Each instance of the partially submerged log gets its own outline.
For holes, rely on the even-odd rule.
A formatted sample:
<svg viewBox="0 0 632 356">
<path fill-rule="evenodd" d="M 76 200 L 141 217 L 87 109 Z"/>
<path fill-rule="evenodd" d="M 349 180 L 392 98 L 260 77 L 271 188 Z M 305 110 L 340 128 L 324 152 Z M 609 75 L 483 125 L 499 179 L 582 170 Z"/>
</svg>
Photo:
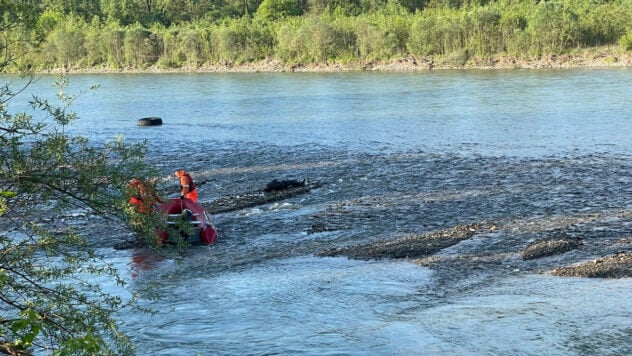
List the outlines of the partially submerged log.
<svg viewBox="0 0 632 356">
<path fill-rule="evenodd" d="M 313 189 L 320 187 L 321 183 L 314 183 L 302 186 L 294 186 L 287 189 L 267 191 L 262 190 L 258 190 L 240 193 L 219 198 L 209 203 L 201 204 L 209 214 L 216 214 L 240 210 L 270 203 L 290 198 L 302 194 L 306 193 Z"/>
</svg>

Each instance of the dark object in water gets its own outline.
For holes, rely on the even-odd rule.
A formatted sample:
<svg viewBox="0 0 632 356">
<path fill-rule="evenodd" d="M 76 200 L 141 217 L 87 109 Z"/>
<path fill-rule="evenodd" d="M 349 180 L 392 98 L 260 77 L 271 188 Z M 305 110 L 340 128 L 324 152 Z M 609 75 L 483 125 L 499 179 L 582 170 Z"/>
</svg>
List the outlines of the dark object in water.
<svg viewBox="0 0 632 356">
<path fill-rule="evenodd" d="M 147 118 L 142 118 L 137 121 L 137 125 L 140 126 L 159 126 L 163 124 L 163 122 L 161 118 L 157 117 L 145 117 Z"/>
<path fill-rule="evenodd" d="M 302 187 L 306 186 L 306 181 L 305 179 L 301 181 L 297 180 L 279 180 L 275 179 L 264 186 L 263 191 L 268 192 L 275 191 L 284 190 L 295 187 Z"/>
<path fill-rule="evenodd" d="M 528 260 L 557 255 L 579 248 L 583 245 L 582 241 L 578 238 L 561 238 L 559 239 L 549 239 L 536 242 L 531 244 L 524 249 L 521 254 L 523 260 Z"/>
<path fill-rule="evenodd" d="M 320 182 L 306 182 L 304 186 L 293 187 L 289 189 L 265 192 L 260 189 L 252 191 L 242 192 L 232 195 L 225 196 L 215 200 L 210 203 L 204 205 L 204 207 L 209 214 L 216 214 L 239 210 L 278 201 L 296 196 L 302 194 L 310 192 L 311 189 L 320 188 L 323 184 Z"/>
</svg>

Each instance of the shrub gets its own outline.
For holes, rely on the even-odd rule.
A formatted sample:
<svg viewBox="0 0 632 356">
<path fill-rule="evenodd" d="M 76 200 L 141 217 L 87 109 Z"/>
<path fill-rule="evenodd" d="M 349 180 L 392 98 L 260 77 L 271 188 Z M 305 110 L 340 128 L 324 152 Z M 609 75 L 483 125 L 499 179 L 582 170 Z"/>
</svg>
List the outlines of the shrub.
<svg viewBox="0 0 632 356">
<path fill-rule="evenodd" d="M 291 16 L 298 16 L 302 14 L 302 12 L 300 8 L 297 0 L 263 0 L 259 6 L 256 13 L 256 17 L 262 20 L 267 21 L 273 21 Z"/>
<path fill-rule="evenodd" d="M 632 51 L 632 31 L 620 37 L 618 41 L 621 48 L 626 51 Z"/>
<path fill-rule="evenodd" d="M 458 11 L 449 9 L 437 9 L 439 10 L 424 11 L 421 15 L 415 16 L 411 24 L 410 37 L 407 46 L 408 50 L 413 54 L 420 55 L 443 55 L 464 49 L 464 32 L 462 23 L 462 19 Z"/>
<path fill-rule="evenodd" d="M 70 17 L 59 27 L 50 33 L 48 37 L 48 42 L 44 50 L 55 65 L 69 67 L 79 64 L 86 55 L 87 51 L 84 45 L 85 41 L 85 31 L 86 25 L 81 19 Z"/>
<path fill-rule="evenodd" d="M 532 50 L 537 54 L 545 53 L 558 54 L 570 48 L 578 43 L 579 33 L 578 16 L 571 8 L 556 2 L 542 2 L 536 7 L 536 11 L 529 20 L 528 30 L 532 41 Z"/>
<path fill-rule="evenodd" d="M 150 31 L 138 25 L 127 30 L 125 34 L 124 45 L 124 55 L 126 64 L 135 68 L 142 68 L 154 64 L 160 56 L 162 42 L 159 37 Z"/>
</svg>

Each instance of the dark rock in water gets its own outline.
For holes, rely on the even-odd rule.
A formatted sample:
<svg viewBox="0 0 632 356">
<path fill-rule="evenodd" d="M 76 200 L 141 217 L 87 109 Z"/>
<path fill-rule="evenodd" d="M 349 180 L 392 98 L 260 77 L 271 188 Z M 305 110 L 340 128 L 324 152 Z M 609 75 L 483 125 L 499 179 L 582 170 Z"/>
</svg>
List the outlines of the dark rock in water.
<svg viewBox="0 0 632 356">
<path fill-rule="evenodd" d="M 296 187 L 302 187 L 306 186 L 306 180 L 298 181 L 300 180 L 279 180 L 275 179 L 264 186 L 263 191 L 267 192 L 283 190 Z"/>
<path fill-rule="evenodd" d="M 563 238 L 559 239 L 550 239 L 536 242 L 526 247 L 521 254 L 523 260 L 528 260 L 557 255 L 576 249 L 582 246 L 581 240 L 577 238 Z"/>
<path fill-rule="evenodd" d="M 613 255 L 586 262 L 579 265 L 556 268 L 551 273 L 556 276 L 575 277 L 604 278 L 627 278 L 632 277 L 632 253 L 628 252 L 620 252 Z"/>
<path fill-rule="evenodd" d="M 324 257 L 345 256 L 355 259 L 373 259 L 390 258 L 394 259 L 403 258 L 421 258 L 429 256 L 436 253 L 441 250 L 471 238 L 478 233 L 490 231 L 496 227 L 492 224 L 486 223 L 473 223 L 471 224 L 459 225 L 452 228 L 436 231 L 416 236 L 408 237 L 392 241 L 387 241 L 327 250 L 317 254 L 317 256 Z"/>
<path fill-rule="evenodd" d="M 269 191 L 261 190 L 245 192 L 238 194 L 226 196 L 215 200 L 209 203 L 202 204 L 206 211 L 211 214 L 221 213 L 239 210 L 278 201 L 308 192 L 323 185 L 317 182 L 305 185 L 303 180 L 302 185 L 290 187 L 286 189 Z"/>
</svg>

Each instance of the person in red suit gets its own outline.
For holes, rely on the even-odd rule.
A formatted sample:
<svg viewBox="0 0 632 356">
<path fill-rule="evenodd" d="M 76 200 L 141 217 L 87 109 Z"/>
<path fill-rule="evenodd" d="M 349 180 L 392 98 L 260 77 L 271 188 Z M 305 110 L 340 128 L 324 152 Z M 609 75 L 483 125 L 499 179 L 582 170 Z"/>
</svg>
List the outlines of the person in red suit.
<svg viewBox="0 0 632 356">
<path fill-rule="evenodd" d="M 175 173 L 176 178 L 178 179 L 181 187 L 180 197 L 190 199 L 197 203 L 198 201 L 198 196 L 196 188 L 192 178 L 189 173 L 182 169 L 178 169 Z"/>
<path fill-rule="evenodd" d="M 129 203 L 135 206 L 137 212 L 141 214 L 148 214 L 153 212 L 156 204 L 163 202 L 162 198 L 159 195 L 151 182 L 144 182 L 139 179 L 135 178 L 129 182 L 128 187 Z"/>
</svg>

